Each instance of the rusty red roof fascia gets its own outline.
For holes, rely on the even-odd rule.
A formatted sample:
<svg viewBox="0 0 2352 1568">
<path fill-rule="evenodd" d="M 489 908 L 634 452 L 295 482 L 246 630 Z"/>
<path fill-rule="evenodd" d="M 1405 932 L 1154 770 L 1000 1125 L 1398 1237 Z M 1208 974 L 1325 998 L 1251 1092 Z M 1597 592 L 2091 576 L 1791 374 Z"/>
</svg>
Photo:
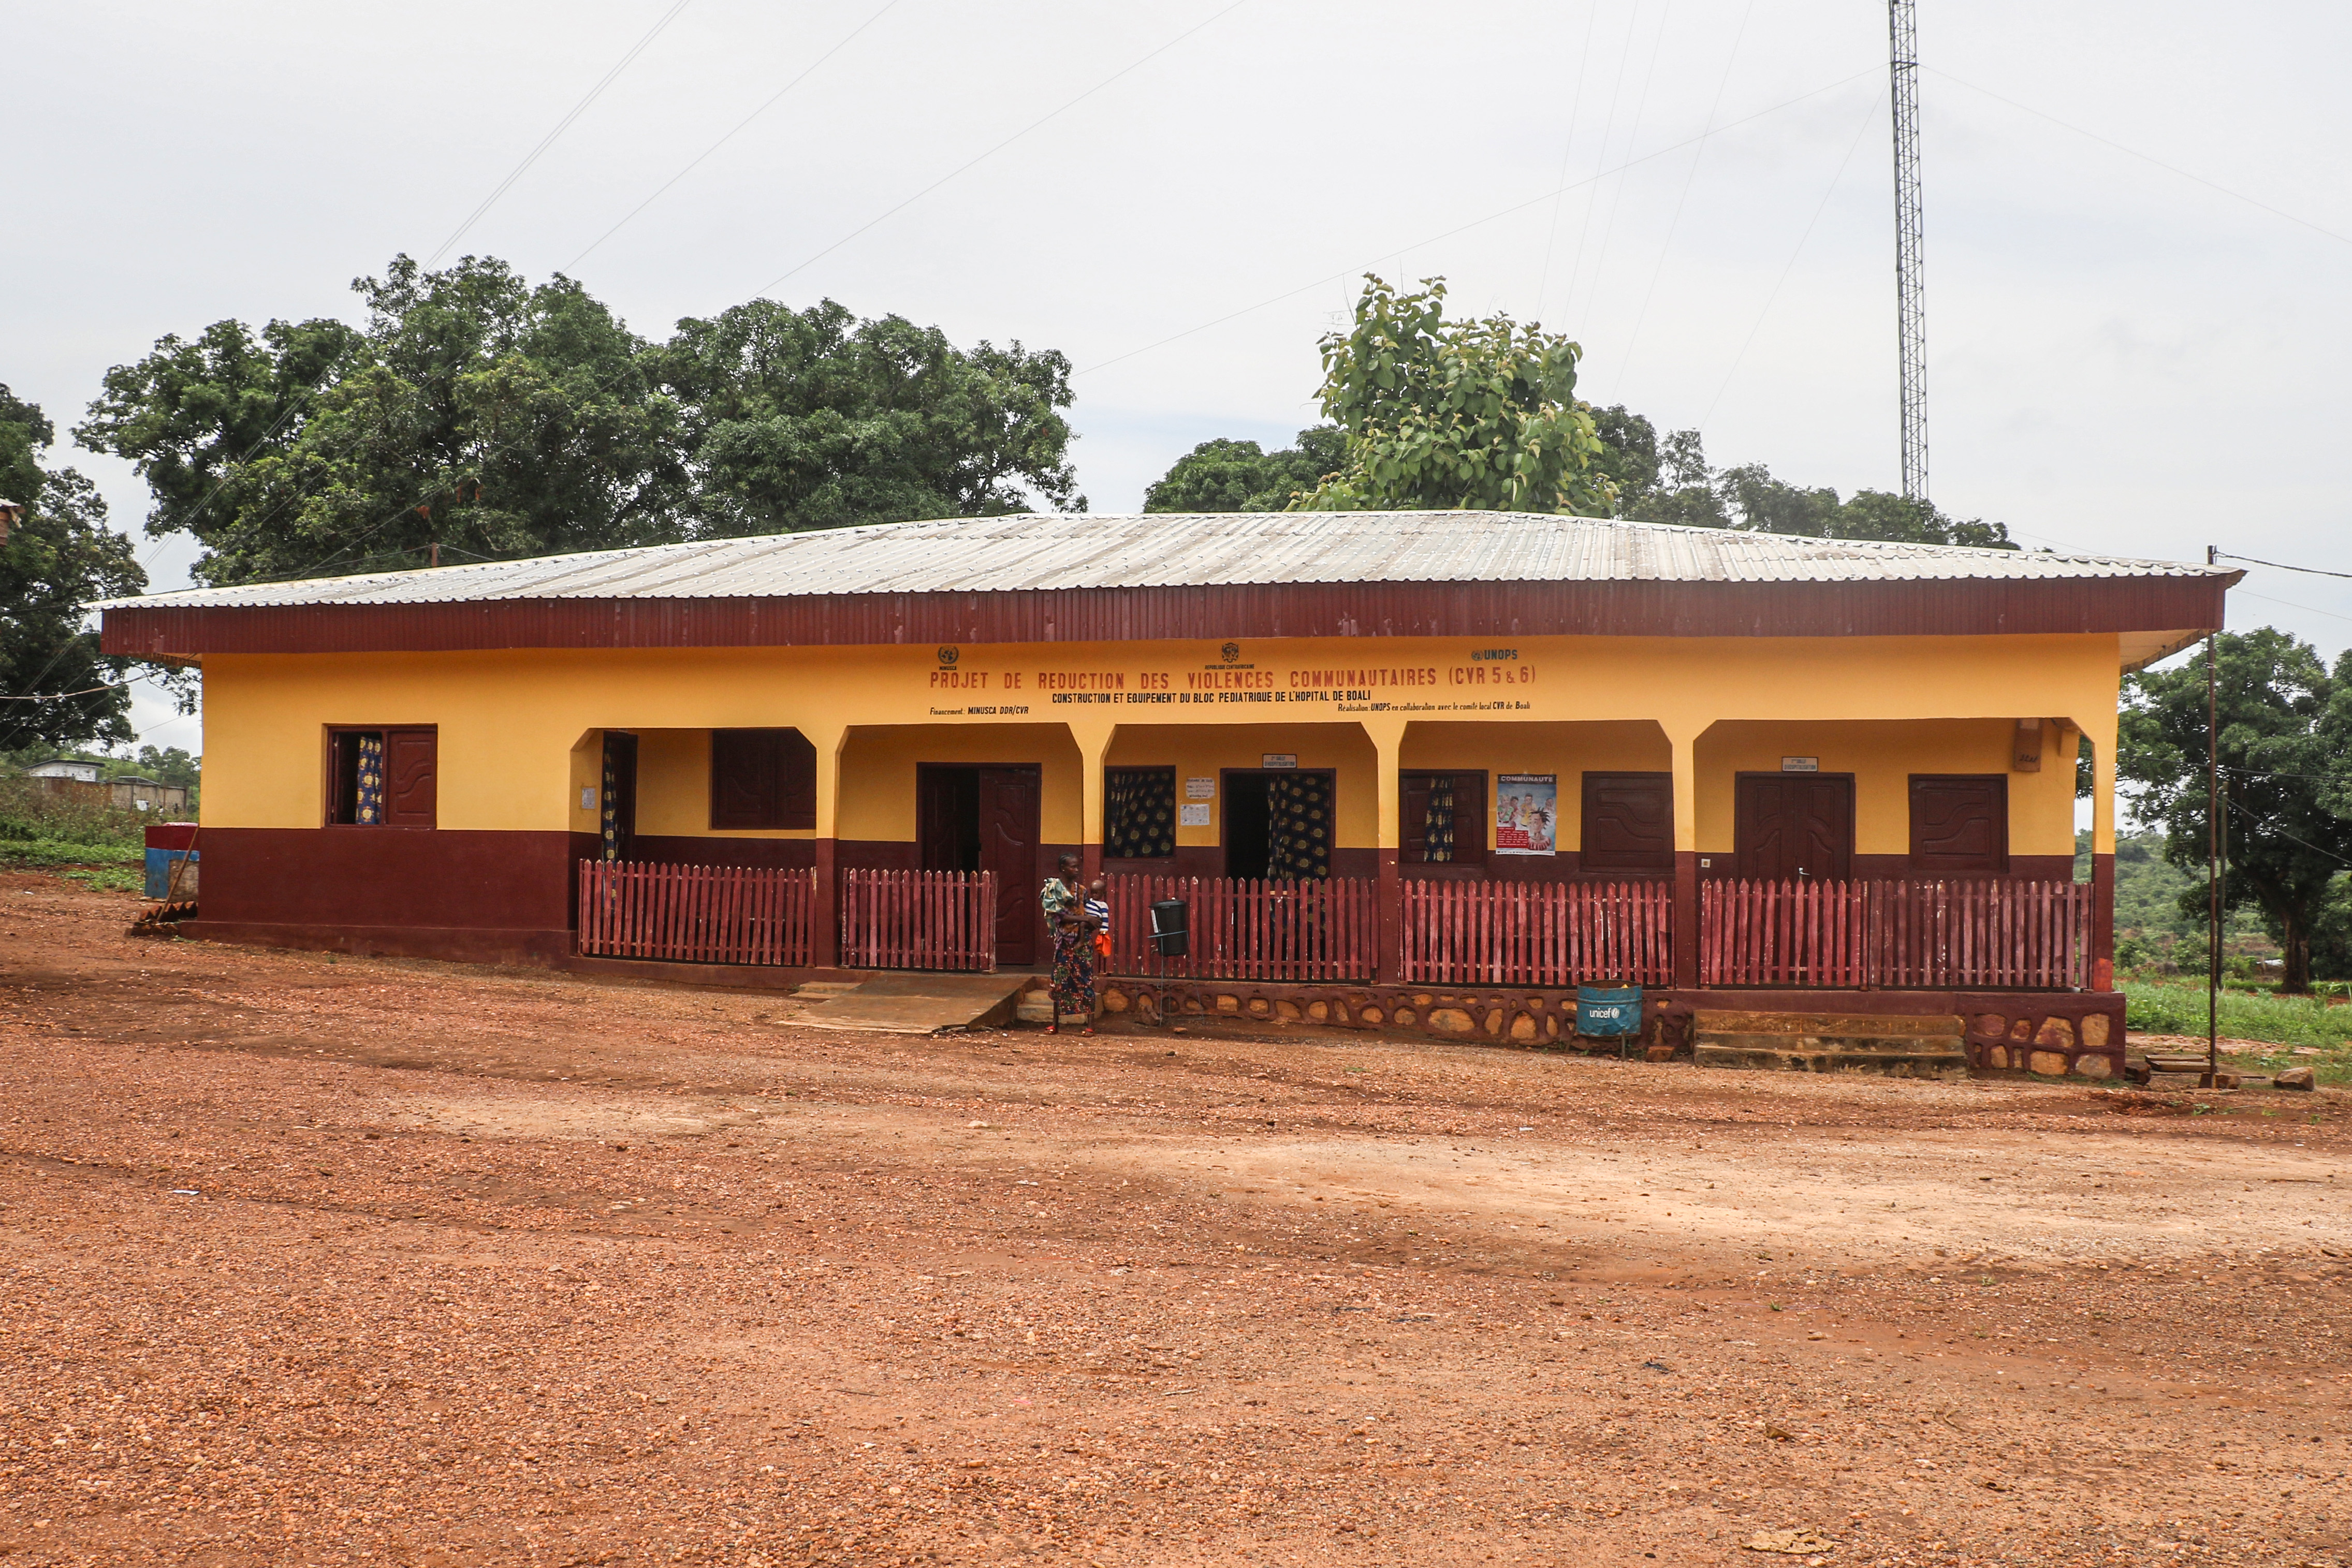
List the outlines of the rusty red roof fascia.
<svg viewBox="0 0 2352 1568">
<path fill-rule="evenodd" d="M 1161 640 L 1391 636 L 1846 636 L 2074 633 L 2214 629 L 2221 625 L 2227 579 L 2146 577 L 2102 580 L 1871 581 L 1852 583 L 1525 582 L 1250 585 L 717 599 L 518 600 L 459 603 L 228 608 L 124 607 L 104 612 L 102 640 L 106 653 L 147 658 L 210 653 L 289 653 L 509 649 L 1091 643 Z"/>
</svg>

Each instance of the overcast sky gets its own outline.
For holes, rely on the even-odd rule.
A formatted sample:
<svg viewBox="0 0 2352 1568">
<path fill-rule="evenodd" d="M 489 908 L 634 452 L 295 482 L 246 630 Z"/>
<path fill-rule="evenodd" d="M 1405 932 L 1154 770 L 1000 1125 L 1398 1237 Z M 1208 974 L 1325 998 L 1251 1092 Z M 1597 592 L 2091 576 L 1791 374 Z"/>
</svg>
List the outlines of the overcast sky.
<svg viewBox="0 0 2352 1568">
<path fill-rule="evenodd" d="M 347 282 L 402 251 L 430 257 L 650 31 L 654 37 L 449 250 L 499 255 L 534 278 L 566 270 L 646 334 L 757 296 L 904 315 L 951 335 L 1062 349 L 1076 366 L 1076 458 L 1093 510 L 1129 510 L 1176 456 L 1212 435 L 1283 442 L 1315 419 L 1316 338 L 1343 318 L 1360 273 L 1446 277 L 1460 309 L 1538 319 L 1585 345 L 1584 396 L 1704 432 L 1709 455 L 1843 491 L 1898 486 L 1885 7 L 1870 0 L 1171 0 L 1160 5 L 906 0 L 105 4 L 14 8 L 3 23 L 11 220 L 0 239 L 0 379 L 71 425 L 110 367 L 217 319 L 358 314 Z M 2352 100 L 2336 80 L 2352 50 L 2352 7 L 1926 0 L 1920 7 L 1933 496 L 1953 515 L 2001 519 L 2028 545 L 2200 559 L 2205 547 L 2345 570 L 2346 325 L 2352 313 Z M 2281 624 L 2335 654 L 2352 633 L 2352 582 L 2257 569 L 2233 600 L 2233 625 Z M 138 530 L 147 497 L 127 465 L 58 449 L 100 484 L 120 528 Z M 142 697 L 147 740 L 195 747 L 195 725 Z M 155 587 L 185 582 L 186 542 L 143 546 Z"/>
</svg>

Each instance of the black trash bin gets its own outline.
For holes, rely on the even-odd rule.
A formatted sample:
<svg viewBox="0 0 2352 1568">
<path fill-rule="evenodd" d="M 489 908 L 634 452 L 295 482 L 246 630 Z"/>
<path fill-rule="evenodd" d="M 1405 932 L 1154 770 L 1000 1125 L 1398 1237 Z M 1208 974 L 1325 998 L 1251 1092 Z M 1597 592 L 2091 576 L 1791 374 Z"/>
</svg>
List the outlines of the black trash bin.
<svg viewBox="0 0 2352 1568">
<path fill-rule="evenodd" d="M 1189 951 L 1188 905 L 1184 900 L 1156 900 L 1150 906 L 1152 925 L 1151 938 L 1155 953 L 1162 956 L 1185 956 Z"/>
</svg>

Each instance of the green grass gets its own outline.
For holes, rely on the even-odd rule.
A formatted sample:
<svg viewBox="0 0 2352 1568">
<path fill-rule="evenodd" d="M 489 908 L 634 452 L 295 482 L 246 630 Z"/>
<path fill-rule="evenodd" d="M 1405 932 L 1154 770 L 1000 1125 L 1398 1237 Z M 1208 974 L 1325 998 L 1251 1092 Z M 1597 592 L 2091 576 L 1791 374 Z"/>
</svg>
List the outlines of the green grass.
<svg viewBox="0 0 2352 1568">
<path fill-rule="evenodd" d="M 2352 1006 L 2327 1006 L 2324 998 L 2285 997 L 2260 991 L 2224 989 L 2219 997 L 2219 1031 L 2223 1038 L 2263 1042 L 2280 1048 L 2254 1058 L 2236 1057 L 2231 1061 L 2263 1071 L 2295 1065 L 2314 1066 L 2321 1082 L 2352 1083 Z M 2127 1026 L 2135 1033 L 2203 1036 L 2207 1028 L 2206 994 L 2201 985 L 2126 976 L 2118 982 L 2127 997 Z M 2320 1050 L 2321 1056 L 2295 1056 L 2294 1047 Z"/>
<path fill-rule="evenodd" d="M 135 870 L 118 867 L 64 869 L 59 873 L 62 877 L 99 891 L 131 893 L 144 893 L 144 868 Z"/>
</svg>

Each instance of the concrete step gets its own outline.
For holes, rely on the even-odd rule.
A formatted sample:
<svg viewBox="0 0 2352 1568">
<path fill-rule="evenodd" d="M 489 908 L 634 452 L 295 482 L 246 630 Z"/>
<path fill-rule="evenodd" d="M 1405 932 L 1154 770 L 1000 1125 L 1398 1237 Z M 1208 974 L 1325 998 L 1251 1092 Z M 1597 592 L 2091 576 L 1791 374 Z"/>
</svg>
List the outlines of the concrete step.
<svg viewBox="0 0 2352 1568">
<path fill-rule="evenodd" d="M 817 1004 L 787 1020 L 796 1026 L 914 1034 L 1006 1023 L 1012 1019 L 1016 996 L 1029 977 L 1010 974 L 895 973 L 877 975 L 828 996 L 829 982 L 803 986 L 794 995 Z"/>
<path fill-rule="evenodd" d="M 1968 1066 L 1963 1019 L 1955 1015 L 1865 1016 L 1705 1010 L 1695 1013 L 1693 1023 L 1694 1060 L 1699 1065 L 1751 1070 L 1863 1073 L 1903 1077 L 1966 1077 Z"/>
</svg>

